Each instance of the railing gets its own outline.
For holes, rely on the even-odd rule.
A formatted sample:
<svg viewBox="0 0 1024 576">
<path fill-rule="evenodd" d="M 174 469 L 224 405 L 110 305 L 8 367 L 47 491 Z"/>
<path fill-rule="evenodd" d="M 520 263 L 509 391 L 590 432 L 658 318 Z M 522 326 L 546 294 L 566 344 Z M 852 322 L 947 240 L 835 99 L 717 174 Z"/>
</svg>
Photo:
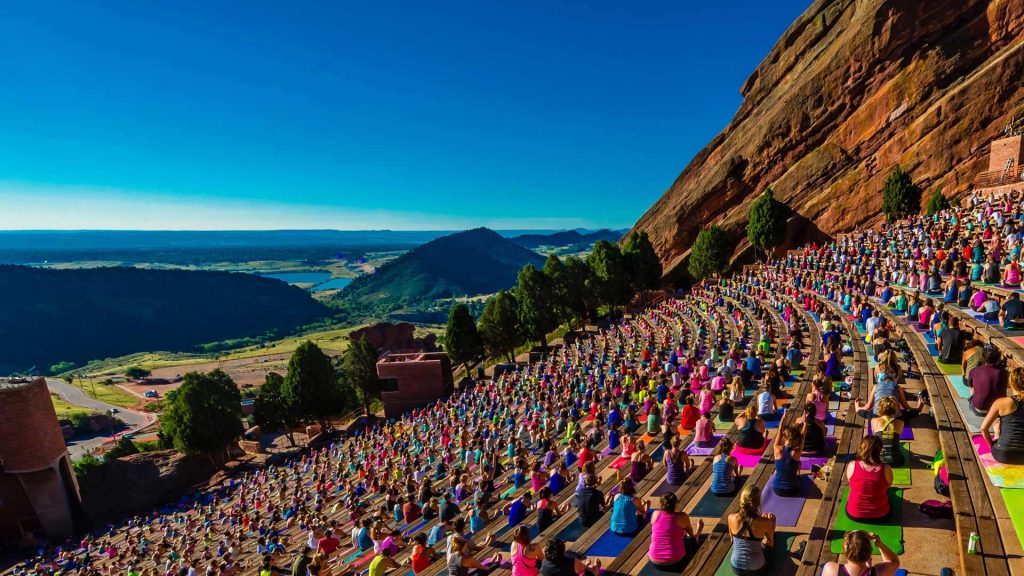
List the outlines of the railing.
<svg viewBox="0 0 1024 576">
<path fill-rule="evenodd" d="M 984 172 L 978 175 L 975 181 L 975 188 L 985 188 L 1017 183 L 1024 182 L 1024 180 L 1019 172 L 1010 170 L 997 170 Z"/>
</svg>

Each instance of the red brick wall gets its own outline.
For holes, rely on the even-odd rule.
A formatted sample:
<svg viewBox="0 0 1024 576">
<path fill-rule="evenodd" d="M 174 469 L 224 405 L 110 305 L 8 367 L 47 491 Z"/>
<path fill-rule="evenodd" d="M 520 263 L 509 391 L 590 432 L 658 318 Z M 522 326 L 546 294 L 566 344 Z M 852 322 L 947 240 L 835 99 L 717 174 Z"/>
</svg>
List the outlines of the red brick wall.
<svg viewBox="0 0 1024 576">
<path fill-rule="evenodd" d="M 24 472 L 44 469 L 51 466 L 67 450 L 64 441 L 45 381 L 40 378 L 34 382 L 17 388 L 0 388 L 0 454 L 7 472 Z"/>
<path fill-rule="evenodd" d="M 390 418 L 399 416 L 404 412 L 433 401 L 451 392 L 452 380 L 450 365 L 445 354 L 433 355 L 431 359 L 412 361 L 382 362 L 377 365 L 378 375 L 382 378 L 395 378 L 398 382 L 398 391 L 381 393 L 386 417 Z"/>
<path fill-rule="evenodd" d="M 1020 164 L 1022 153 L 1022 136 L 1016 136 L 995 140 L 991 143 L 989 171 L 1001 171 L 1005 169 L 1007 160 L 1012 158 L 1014 171 L 1019 171 Z"/>
</svg>

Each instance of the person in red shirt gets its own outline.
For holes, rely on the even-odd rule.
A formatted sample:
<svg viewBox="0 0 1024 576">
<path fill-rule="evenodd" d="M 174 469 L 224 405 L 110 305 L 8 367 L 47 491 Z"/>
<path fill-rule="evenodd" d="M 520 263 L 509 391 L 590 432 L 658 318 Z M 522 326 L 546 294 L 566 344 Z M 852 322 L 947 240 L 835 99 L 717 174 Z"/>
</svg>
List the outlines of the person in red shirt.
<svg viewBox="0 0 1024 576">
<path fill-rule="evenodd" d="M 336 551 L 340 545 L 340 541 L 336 538 L 333 537 L 332 532 L 328 530 L 323 538 L 319 539 L 317 543 L 317 552 L 327 557 L 328 557 Z"/>
<path fill-rule="evenodd" d="M 412 523 L 421 517 L 422 513 L 420 506 L 411 498 L 403 504 L 402 509 L 403 519 L 407 525 Z"/>
<path fill-rule="evenodd" d="M 427 545 L 427 535 L 422 532 L 414 536 L 414 545 L 411 557 L 411 567 L 414 574 L 418 575 L 429 567 L 439 556 L 435 550 Z"/>
</svg>

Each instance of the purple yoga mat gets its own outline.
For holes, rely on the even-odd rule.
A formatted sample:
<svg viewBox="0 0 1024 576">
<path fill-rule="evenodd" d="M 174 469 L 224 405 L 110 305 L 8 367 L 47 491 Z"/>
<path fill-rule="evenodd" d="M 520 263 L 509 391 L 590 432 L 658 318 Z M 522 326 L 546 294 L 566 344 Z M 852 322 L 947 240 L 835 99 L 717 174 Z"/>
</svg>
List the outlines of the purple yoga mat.
<svg viewBox="0 0 1024 576">
<path fill-rule="evenodd" d="M 771 513 L 776 516 L 776 525 L 781 526 L 796 526 L 805 503 L 809 488 L 813 481 L 811 477 L 807 475 L 800 476 L 803 493 L 796 497 L 782 497 L 775 494 L 771 487 L 774 480 L 774 474 L 763 489 L 761 500 L 761 512 Z"/>
<path fill-rule="evenodd" d="M 813 456 L 801 455 L 801 470 L 810 470 L 813 465 L 821 466 L 827 463 L 831 456 L 835 453 L 837 441 L 836 437 L 826 437 L 826 456 Z"/>
<path fill-rule="evenodd" d="M 906 441 L 910 441 L 914 439 L 914 435 L 913 430 L 911 424 L 907 421 L 901 434 L 900 440 Z M 869 435 L 873 434 L 872 427 L 869 419 L 867 426 L 867 434 Z"/>
<path fill-rule="evenodd" d="M 700 446 L 695 442 L 691 442 L 685 449 L 686 453 L 691 456 L 707 456 L 711 454 L 723 436 L 721 435 L 714 435 L 713 440 L 709 446 Z"/>
<path fill-rule="evenodd" d="M 602 456 L 606 456 L 611 455 L 613 451 L 610 447 L 606 447 L 600 454 Z"/>
</svg>

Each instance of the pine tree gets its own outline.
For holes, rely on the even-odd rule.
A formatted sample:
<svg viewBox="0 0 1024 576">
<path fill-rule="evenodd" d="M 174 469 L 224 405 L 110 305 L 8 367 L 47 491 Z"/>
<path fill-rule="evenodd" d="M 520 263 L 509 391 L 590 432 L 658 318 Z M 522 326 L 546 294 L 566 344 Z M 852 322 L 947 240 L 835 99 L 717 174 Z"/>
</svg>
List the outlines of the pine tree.
<svg viewBox="0 0 1024 576">
<path fill-rule="evenodd" d="M 274 432 L 284 429 L 291 446 L 295 446 L 293 430 L 301 421 L 283 395 L 284 377 L 275 372 L 270 372 L 265 377 L 264 383 L 259 387 L 254 403 L 253 419 L 258 426 L 265 431 Z"/>
<path fill-rule="evenodd" d="M 498 358 L 503 356 L 510 362 L 514 361 L 514 350 L 523 340 L 520 329 L 518 313 L 518 304 L 515 297 L 509 292 L 501 290 L 487 302 L 479 320 L 478 329 L 488 353 L 491 357 Z"/>
<path fill-rule="evenodd" d="M 518 315 L 521 331 L 528 339 L 540 342 L 543 347 L 547 347 L 547 334 L 557 326 L 558 322 L 554 310 L 554 297 L 552 284 L 549 278 L 531 264 L 526 264 L 518 273 L 515 294 L 518 304 Z"/>
<path fill-rule="evenodd" d="M 656 289 L 660 283 L 663 272 L 661 263 L 646 232 L 633 231 L 629 236 L 622 250 L 624 264 L 632 284 L 632 292 L 637 292 Z"/>
<path fill-rule="evenodd" d="M 723 272 L 728 265 L 731 248 L 728 244 L 725 232 L 717 226 L 712 225 L 699 233 L 692 247 L 688 265 L 688 271 L 698 282 L 714 274 Z"/>
<path fill-rule="evenodd" d="M 281 395 L 289 407 L 292 415 L 298 419 L 310 419 L 318 422 L 323 430 L 327 428 L 329 417 L 340 413 L 345 409 L 344 400 L 338 385 L 337 375 L 330 358 L 313 342 L 307 341 L 298 346 L 289 361 L 286 375 L 281 387 Z"/>
<path fill-rule="evenodd" d="M 595 245 L 587 260 L 597 281 L 598 293 L 600 302 L 612 308 L 627 304 L 632 296 L 632 282 L 625 265 L 622 254 L 617 244 L 605 240 L 600 240 Z"/>
<path fill-rule="evenodd" d="M 448 317 L 444 339 L 445 349 L 452 361 L 463 366 L 476 361 L 484 354 L 483 342 L 477 330 L 475 322 L 466 304 L 459 303 L 452 307 Z"/>
<path fill-rule="evenodd" d="M 951 207 L 950 203 L 947 198 L 943 195 L 941 188 L 937 188 L 932 193 L 927 204 L 927 215 L 934 215 Z"/>
<path fill-rule="evenodd" d="M 748 219 L 747 236 L 752 245 L 770 254 L 771 249 L 781 244 L 784 239 L 786 230 L 786 213 L 785 206 L 774 199 L 772 188 L 768 187 L 755 201 L 751 207 Z"/>
<path fill-rule="evenodd" d="M 161 430 L 178 451 L 188 454 L 205 454 L 215 463 L 214 455 L 222 455 L 241 435 L 243 431 L 240 406 L 241 396 L 237 386 L 227 374 L 218 369 L 208 373 L 190 372 L 185 375 L 181 386 L 176 390 L 169 408 L 161 417 Z"/>
<path fill-rule="evenodd" d="M 381 398 L 381 383 L 376 370 L 376 364 L 379 357 L 376 349 L 364 334 L 360 339 L 352 342 L 344 355 L 344 372 L 347 383 L 355 389 L 363 405 L 364 411 L 369 416 L 371 401 Z"/>
<path fill-rule="evenodd" d="M 882 210 L 889 222 L 893 222 L 899 219 L 916 214 L 920 211 L 922 192 L 921 188 L 914 183 L 909 173 L 896 164 L 886 181 L 883 192 L 883 201 Z"/>
</svg>

